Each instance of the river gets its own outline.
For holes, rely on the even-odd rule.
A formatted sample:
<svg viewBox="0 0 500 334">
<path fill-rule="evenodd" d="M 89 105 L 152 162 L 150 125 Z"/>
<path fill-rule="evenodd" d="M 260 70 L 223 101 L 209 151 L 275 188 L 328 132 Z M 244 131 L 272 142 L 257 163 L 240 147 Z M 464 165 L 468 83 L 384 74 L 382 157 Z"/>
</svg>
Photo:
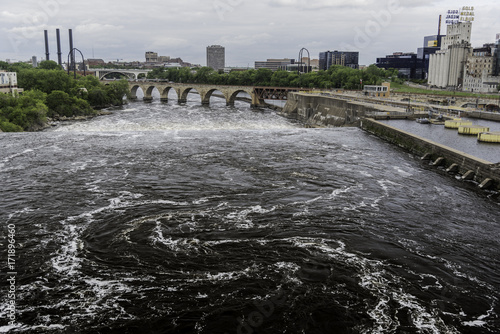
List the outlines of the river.
<svg viewBox="0 0 500 334">
<path fill-rule="evenodd" d="M 186 105 L 134 102 L 108 115 L 83 122 L 65 123 L 40 133 L 0 134 L 0 216 L 2 224 L 0 243 L 4 291 L 13 292 L 0 300 L 0 333 L 20 333 L 498 333 L 500 329 L 500 277 L 499 203 L 496 194 L 478 191 L 476 185 L 450 177 L 423 164 L 417 158 L 357 128 L 308 129 L 266 110 L 255 111 L 241 101 L 231 108 L 213 97 L 211 107 L 200 106 L 199 96 L 192 96 Z M 7 268 L 10 240 L 15 240 L 15 263 Z"/>
</svg>

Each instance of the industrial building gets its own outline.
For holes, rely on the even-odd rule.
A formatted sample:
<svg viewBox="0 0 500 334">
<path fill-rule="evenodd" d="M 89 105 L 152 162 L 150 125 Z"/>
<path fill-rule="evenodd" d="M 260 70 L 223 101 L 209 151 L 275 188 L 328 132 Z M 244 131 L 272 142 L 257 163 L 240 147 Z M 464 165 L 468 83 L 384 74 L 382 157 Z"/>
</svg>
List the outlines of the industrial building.
<svg viewBox="0 0 500 334">
<path fill-rule="evenodd" d="M 430 56 L 429 63 L 429 70 L 428 85 L 441 88 L 447 88 L 460 89 L 464 81 L 464 69 L 469 55 L 472 51 L 471 44 L 471 38 L 472 22 L 458 22 L 458 23 L 447 26 L 447 35 L 443 37 L 440 50 Z"/>
</svg>

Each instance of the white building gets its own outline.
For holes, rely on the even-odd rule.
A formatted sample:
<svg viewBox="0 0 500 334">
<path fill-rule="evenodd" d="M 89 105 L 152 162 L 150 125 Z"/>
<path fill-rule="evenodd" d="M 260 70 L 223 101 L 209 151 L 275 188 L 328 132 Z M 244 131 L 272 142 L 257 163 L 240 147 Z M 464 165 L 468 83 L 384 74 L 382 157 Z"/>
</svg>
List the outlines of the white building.
<svg viewBox="0 0 500 334">
<path fill-rule="evenodd" d="M 7 72 L 3 70 L 0 70 L 0 92 L 3 93 L 8 93 L 13 94 L 22 92 L 23 90 L 17 87 L 17 73 L 15 72 Z"/>
<path fill-rule="evenodd" d="M 471 34 L 472 22 L 461 22 L 447 26 L 447 35 L 442 39 L 441 50 L 430 56 L 429 69 L 429 76 L 428 81 L 429 85 L 441 88 L 449 88 L 447 87 L 459 88 L 463 85 L 464 75 L 464 68 L 468 57 L 471 52 Z"/>
</svg>

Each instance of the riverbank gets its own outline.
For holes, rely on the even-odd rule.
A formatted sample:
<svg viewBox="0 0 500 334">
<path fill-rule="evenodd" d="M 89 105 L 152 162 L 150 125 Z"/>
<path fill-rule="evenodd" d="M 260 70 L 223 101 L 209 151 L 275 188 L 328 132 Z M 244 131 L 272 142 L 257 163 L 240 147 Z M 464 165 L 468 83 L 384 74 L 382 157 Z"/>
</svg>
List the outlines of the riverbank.
<svg viewBox="0 0 500 334">
<path fill-rule="evenodd" d="M 47 121 L 41 126 L 37 129 L 32 130 L 31 132 L 43 131 L 44 130 L 49 128 L 58 126 L 60 124 L 65 122 L 76 121 L 86 121 L 92 119 L 96 117 L 110 115 L 114 113 L 108 110 L 97 110 L 94 114 L 90 115 L 81 115 L 77 116 L 69 117 L 64 116 L 55 118 L 47 118 Z"/>
</svg>

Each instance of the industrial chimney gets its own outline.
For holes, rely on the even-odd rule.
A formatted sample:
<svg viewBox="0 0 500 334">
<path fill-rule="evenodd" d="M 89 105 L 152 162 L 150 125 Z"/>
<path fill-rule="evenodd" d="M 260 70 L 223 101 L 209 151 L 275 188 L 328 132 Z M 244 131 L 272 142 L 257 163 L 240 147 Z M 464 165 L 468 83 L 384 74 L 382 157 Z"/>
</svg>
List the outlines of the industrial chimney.
<svg viewBox="0 0 500 334">
<path fill-rule="evenodd" d="M 56 29 L 57 46 L 58 62 L 59 65 L 62 65 L 62 58 L 61 47 L 60 34 L 60 30 L 58 29 Z"/>
<path fill-rule="evenodd" d="M 73 70 L 76 68 L 75 61 L 74 53 L 73 38 L 72 29 L 69 29 L 69 36 L 70 54 L 70 64 L 67 65 L 69 66 L 68 68 L 72 70 Z"/>
<path fill-rule="evenodd" d="M 45 46 L 46 56 L 46 60 L 50 60 L 49 46 L 48 35 L 48 31 L 46 30 L 44 30 L 45 40 Z"/>
</svg>

